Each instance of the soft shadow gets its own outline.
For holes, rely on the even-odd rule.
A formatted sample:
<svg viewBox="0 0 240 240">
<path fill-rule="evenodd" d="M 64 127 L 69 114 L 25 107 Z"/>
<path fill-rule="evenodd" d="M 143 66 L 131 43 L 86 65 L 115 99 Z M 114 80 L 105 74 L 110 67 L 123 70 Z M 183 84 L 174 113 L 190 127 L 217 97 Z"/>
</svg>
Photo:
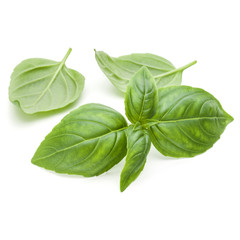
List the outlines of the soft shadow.
<svg viewBox="0 0 240 240">
<path fill-rule="evenodd" d="M 107 93 L 110 97 L 111 95 L 116 97 L 116 96 L 124 99 L 125 94 L 119 90 L 113 85 L 111 84 L 113 83 L 109 82 L 107 86 L 104 90 L 106 91 L 106 95 Z M 101 81 L 109 81 L 108 79 L 101 79 Z"/>
<path fill-rule="evenodd" d="M 124 166 L 125 162 L 125 158 L 122 160 L 121 161 L 106 172 L 103 173 L 97 176 L 89 177 L 85 177 L 81 175 L 71 174 L 62 173 L 58 173 L 53 171 L 42 168 L 40 169 L 43 171 L 47 171 L 49 173 L 62 178 L 70 178 L 87 179 L 93 179 L 97 177 L 100 178 L 106 178 L 119 177 Z"/>
<path fill-rule="evenodd" d="M 68 174 L 62 173 L 56 173 L 56 172 L 44 169 L 45 170 L 51 174 L 52 174 L 59 177 L 64 178 L 75 178 L 84 179 L 87 178 L 81 175 Z"/>
<path fill-rule="evenodd" d="M 149 151 L 148 159 L 153 159 L 157 161 L 158 160 L 180 160 L 184 158 L 177 158 L 165 156 L 163 155 L 152 145 L 151 148 L 150 153 Z"/>
<path fill-rule="evenodd" d="M 112 93 L 110 94 L 115 95 L 119 97 L 124 98 L 125 94 L 112 85 L 109 87 L 109 91 L 108 89 L 109 93 Z"/>
</svg>

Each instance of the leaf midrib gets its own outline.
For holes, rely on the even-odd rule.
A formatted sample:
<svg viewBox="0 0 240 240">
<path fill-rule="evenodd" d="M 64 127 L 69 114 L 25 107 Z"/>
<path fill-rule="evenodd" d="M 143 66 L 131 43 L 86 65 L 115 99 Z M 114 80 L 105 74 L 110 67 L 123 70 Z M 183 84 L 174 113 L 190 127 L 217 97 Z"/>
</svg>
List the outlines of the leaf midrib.
<svg viewBox="0 0 240 240">
<path fill-rule="evenodd" d="M 111 74 L 116 76 L 118 78 L 125 81 L 126 82 L 122 83 L 122 85 L 126 85 L 129 81 L 130 80 L 124 77 L 119 75 L 118 73 L 114 72 L 114 71 L 111 66 L 106 65 L 104 61 L 102 60 L 101 55 L 100 57 L 97 53 L 96 55 L 96 58 L 102 66 L 102 67 L 106 68 L 110 73 L 111 71 Z M 121 82 L 116 82 L 119 84 L 121 84 Z M 107 75 L 109 75 L 108 73 Z"/>
<path fill-rule="evenodd" d="M 56 79 L 59 73 L 62 69 L 65 63 L 64 61 L 61 61 L 58 68 L 57 69 L 55 73 L 51 79 L 49 83 L 40 95 L 33 103 L 34 104 L 28 105 L 30 106 L 25 106 L 25 108 L 29 108 L 33 106 L 40 101 L 40 100 L 50 88 L 53 83 Z"/>
<path fill-rule="evenodd" d="M 60 150 L 53 153 L 49 155 L 39 158 L 35 159 L 33 158 L 34 161 L 36 161 L 50 157 L 60 152 L 66 151 L 79 145 L 85 142 L 95 140 L 113 133 L 122 131 L 128 128 L 129 127 L 126 127 L 112 131 L 100 136 L 84 140 L 68 147 L 61 149 Z"/>
<path fill-rule="evenodd" d="M 199 120 L 207 120 L 218 119 L 222 119 L 226 120 L 229 118 L 225 117 L 195 117 L 191 118 L 180 119 L 172 120 L 162 120 L 158 121 L 152 120 L 150 121 L 154 123 L 152 124 L 145 123 L 147 124 L 144 124 L 148 127 L 155 126 L 153 125 L 164 123 L 171 123 L 182 122 L 186 121 Z"/>
</svg>

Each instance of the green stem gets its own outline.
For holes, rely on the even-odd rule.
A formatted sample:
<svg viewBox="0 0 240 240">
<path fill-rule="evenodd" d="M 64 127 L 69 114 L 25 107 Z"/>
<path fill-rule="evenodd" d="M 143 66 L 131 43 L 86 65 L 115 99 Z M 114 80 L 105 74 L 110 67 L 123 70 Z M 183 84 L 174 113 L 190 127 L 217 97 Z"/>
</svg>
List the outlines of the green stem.
<svg viewBox="0 0 240 240">
<path fill-rule="evenodd" d="M 188 64 L 181 67 L 167 72 L 156 76 L 154 76 L 154 78 L 158 78 L 161 77 L 161 78 L 165 76 L 170 75 L 177 72 L 182 71 L 197 63 L 196 59 L 195 61 L 193 61 Z"/>
<path fill-rule="evenodd" d="M 69 48 L 66 54 L 62 60 L 62 62 L 61 60 L 62 66 L 66 61 L 72 50 L 72 48 Z"/>
</svg>

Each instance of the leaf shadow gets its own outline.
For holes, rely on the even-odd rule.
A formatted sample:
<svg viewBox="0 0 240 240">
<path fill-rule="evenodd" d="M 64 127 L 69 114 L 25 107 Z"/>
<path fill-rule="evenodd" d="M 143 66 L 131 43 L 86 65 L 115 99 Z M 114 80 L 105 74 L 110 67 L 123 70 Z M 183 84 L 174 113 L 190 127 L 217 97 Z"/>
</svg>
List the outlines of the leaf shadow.
<svg viewBox="0 0 240 240">
<path fill-rule="evenodd" d="M 65 178 L 70 178 L 87 179 L 103 178 L 107 179 L 108 178 L 115 178 L 115 177 L 119 178 L 122 170 L 125 163 L 125 158 L 124 158 L 117 164 L 107 171 L 97 176 L 89 177 L 85 177 L 81 175 L 72 174 L 60 173 L 55 172 L 47 169 L 41 168 L 41 170 L 46 171 L 49 173 L 54 175 L 58 177 Z"/>
<path fill-rule="evenodd" d="M 106 88 L 105 86 L 104 92 L 105 90 L 107 95 L 108 93 L 108 96 L 112 96 L 116 97 L 116 96 L 120 98 L 124 99 L 125 94 L 126 93 L 122 92 L 113 85 L 109 81 L 108 79 L 102 79 L 104 80 L 100 79 L 103 81 L 107 81 L 109 82 L 107 86 Z"/>
<path fill-rule="evenodd" d="M 152 144 L 151 149 L 148 156 L 149 159 L 154 159 L 156 161 L 160 160 L 161 161 L 177 160 L 180 160 L 184 158 L 177 158 L 166 156 L 165 156 L 162 154 L 161 154 Z"/>
</svg>

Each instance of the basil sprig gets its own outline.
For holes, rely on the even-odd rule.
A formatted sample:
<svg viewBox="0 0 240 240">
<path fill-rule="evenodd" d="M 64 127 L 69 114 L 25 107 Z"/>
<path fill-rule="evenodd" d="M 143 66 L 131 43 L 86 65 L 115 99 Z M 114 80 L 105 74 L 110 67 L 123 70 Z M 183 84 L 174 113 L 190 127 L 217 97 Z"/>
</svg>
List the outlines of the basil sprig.
<svg viewBox="0 0 240 240">
<path fill-rule="evenodd" d="M 10 101 L 17 104 L 24 113 L 31 114 L 41 112 L 45 112 L 65 107 L 78 99 L 84 87 L 84 83 L 85 79 L 83 75 L 76 71 L 65 66 L 65 63 L 72 49 L 70 48 L 60 63 L 52 60 L 37 58 L 26 59 L 16 66 L 11 76 L 11 80 L 9 90 L 9 97 Z"/>
<path fill-rule="evenodd" d="M 142 66 L 146 66 L 149 70 L 153 76 L 156 82 L 157 88 L 177 85 L 181 85 L 182 79 L 182 74 L 184 70 L 195 64 L 198 61 L 194 61 L 186 65 L 179 68 L 175 68 L 171 62 L 164 58 L 153 54 L 147 53 L 136 53 L 128 55 L 121 56 L 117 58 L 109 56 L 108 54 L 102 51 L 95 51 L 95 57 L 98 64 L 100 68 L 106 76 L 116 88 L 123 92 L 126 92 L 127 86 L 130 80 L 134 75 Z"/>
<path fill-rule="evenodd" d="M 121 114 L 110 108 L 99 104 L 88 104 L 81 107 L 67 115 L 51 132 L 40 145 L 32 159 L 32 163 L 59 173 L 76 174 L 88 177 L 95 176 L 107 171 L 121 160 L 126 155 L 125 165 L 122 171 L 120 181 L 120 190 L 123 191 L 136 179 L 144 167 L 151 143 L 151 141 L 158 151 L 164 155 L 174 157 L 192 157 L 202 153 L 212 147 L 215 142 L 219 139 L 225 128 L 233 119 L 229 114 L 224 111 L 220 103 L 210 94 L 202 89 L 185 86 L 174 86 L 157 89 L 156 82 L 148 68 L 142 67 L 132 78 L 129 83 L 125 96 L 125 110 L 128 118 L 132 124 L 129 126 L 124 118 Z"/>
</svg>

